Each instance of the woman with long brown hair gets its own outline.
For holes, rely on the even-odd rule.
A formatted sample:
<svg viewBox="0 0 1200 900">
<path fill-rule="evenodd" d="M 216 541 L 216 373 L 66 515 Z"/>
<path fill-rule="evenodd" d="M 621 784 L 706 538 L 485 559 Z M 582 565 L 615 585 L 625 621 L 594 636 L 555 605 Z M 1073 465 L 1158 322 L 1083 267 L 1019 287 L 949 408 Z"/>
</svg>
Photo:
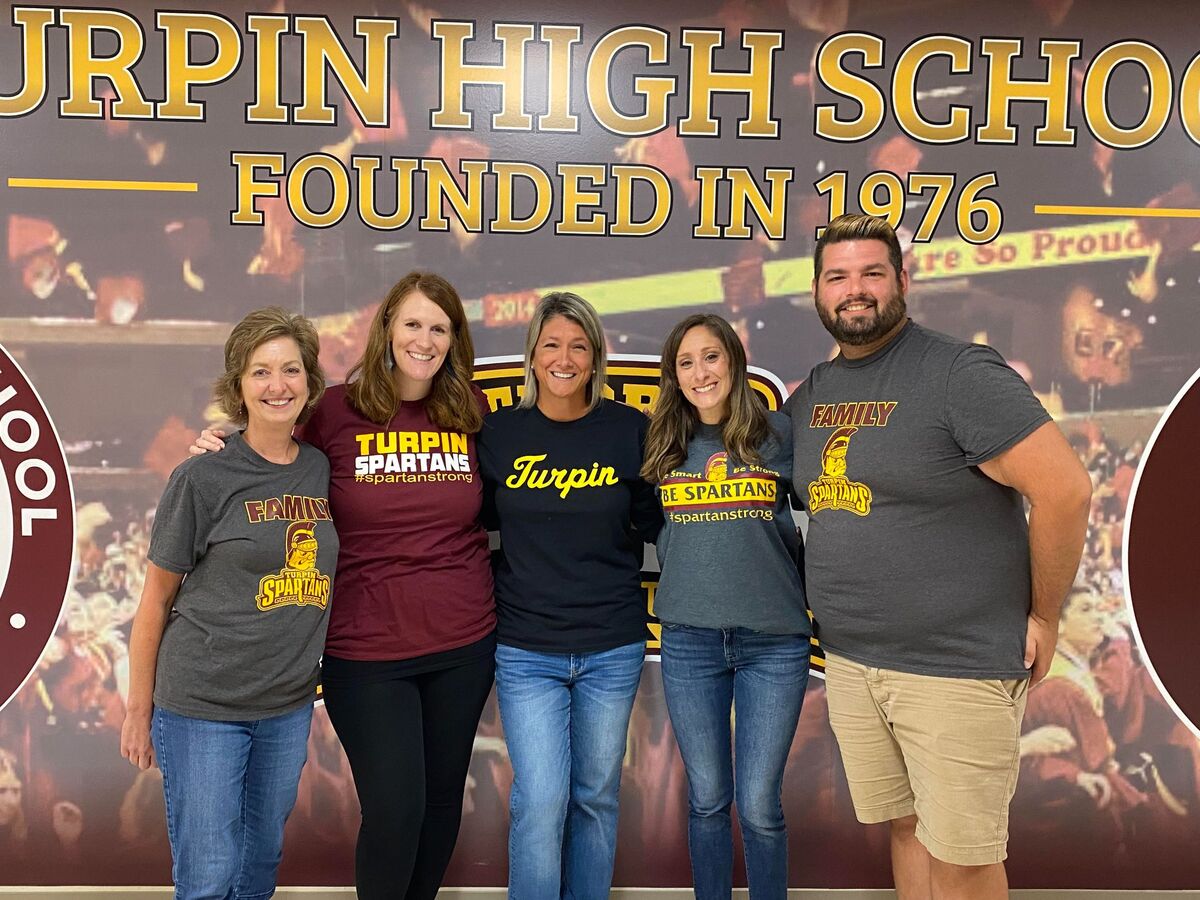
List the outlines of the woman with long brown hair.
<svg viewBox="0 0 1200 900">
<path fill-rule="evenodd" d="M 482 495 L 474 441 L 488 405 L 471 381 L 474 352 L 462 302 L 451 284 L 437 275 L 413 271 L 393 287 L 373 317 L 363 355 L 349 372 L 347 384 L 331 387 L 300 434 L 328 455 L 331 467 L 330 504 L 342 545 L 322 672 L 323 693 L 329 717 L 348 756 L 363 813 L 356 854 L 356 884 L 360 898 L 406 897 L 410 900 L 435 898 L 458 835 L 465 782 L 477 723 L 494 677 L 495 617 L 487 536 L 479 523 Z M 202 438 L 197 447 L 216 448 Z"/>
<path fill-rule="evenodd" d="M 728 322 L 715 315 L 690 315 L 671 330 L 662 353 L 659 398 L 651 420 L 642 475 L 658 487 L 665 522 L 656 544 L 661 570 L 654 611 L 662 622 L 661 668 L 667 705 L 689 782 L 688 837 L 697 900 L 727 900 L 731 896 L 733 861 L 730 807 L 736 795 L 751 896 L 758 900 L 784 900 L 787 892 L 787 838 L 781 800 L 783 772 L 801 708 L 808 676 L 810 627 L 799 569 L 800 545 L 787 500 L 793 462 L 790 424 L 783 414 L 768 412 L 749 384 L 744 348 Z M 736 729 L 731 730 L 731 711 L 736 714 Z"/>
</svg>

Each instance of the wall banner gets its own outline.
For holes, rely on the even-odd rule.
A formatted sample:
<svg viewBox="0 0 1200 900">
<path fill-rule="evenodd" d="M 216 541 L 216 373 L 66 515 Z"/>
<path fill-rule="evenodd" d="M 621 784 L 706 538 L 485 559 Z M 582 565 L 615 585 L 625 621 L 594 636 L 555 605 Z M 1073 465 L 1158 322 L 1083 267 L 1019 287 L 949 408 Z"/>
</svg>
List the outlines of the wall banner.
<svg viewBox="0 0 1200 900">
<path fill-rule="evenodd" d="M 187 4 L 133 0 L 104 7 L 10 3 L 0 15 L 0 654 L 0 882 L 11 884 L 167 884 L 170 874 L 159 773 L 137 771 L 119 757 L 131 620 L 141 590 L 150 523 L 166 479 L 199 429 L 217 419 L 210 395 L 230 328 L 250 309 L 276 303 L 313 317 L 322 335 L 322 365 L 339 382 L 362 352 L 371 315 L 393 282 L 418 267 L 445 275 L 465 300 L 482 386 L 494 407 L 515 402 L 525 330 L 538 297 L 554 288 L 578 291 L 603 314 L 614 399 L 645 409 L 656 402 L 655 362 L 671 325 L 693 311 L 725 315 L 746 346 L 759 392 L 773 409 L 834 349 L 811 304 L 812 250 L 821 227 L 843 210 L 885 216 L 904 238 L 911 317 L 933 329 L 993 345 L 1034 388 L 1091 472 L 1095 492 L 1080 579 L 1096 600 L 1067 618 L 1055 680 L 1031 692 L 1007 865 L 1015 888 L 1200 889 L 1200 743 L 1189 685 L 1195 570 L 1185 528 L 1200 349 L 1200 55 L 1192 9 L 1166 0 L 1015 0 L 969 4 L 948 0 L 704 0 L 552 7 L 515 0 L 434 7 L 410 0 L 323 4 L 302 0 Z M 792 886 L 866 888 L 890 884 L 887 829 L 856 824 L 828 719 L 823 680 L 812 678 L 785 781 Z M 631 725 L 623 777 L 617 885 L 687 886 L 686 784 L 663 701 L 653 617 L 648 615 L 648 663 Z M 348 767 L 322 707 L 317 709 L 298 806 L 289 824 L 281 884 L 349 885 L 358 813 Z M 450 885 L 505 884 L 509 758 L 493 700 L 480 723 Z M 655 573 L 643 585 L 652 614 Z"/>
</svg>

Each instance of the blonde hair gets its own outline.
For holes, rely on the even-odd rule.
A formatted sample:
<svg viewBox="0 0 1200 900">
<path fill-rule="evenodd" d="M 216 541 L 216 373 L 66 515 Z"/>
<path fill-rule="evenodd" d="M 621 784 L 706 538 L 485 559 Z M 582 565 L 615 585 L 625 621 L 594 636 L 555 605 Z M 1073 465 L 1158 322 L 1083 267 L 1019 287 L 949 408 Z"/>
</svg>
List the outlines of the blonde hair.
<svg viewBox="0 0 1200 900">
<path fill-rule="evenodd" d="M 533 312 L 526 338 L 524 361 L 525 375 L 524 392 L 518 406 L 523 409 L 530 409 L 537 405 L 538 386 L 533 367 L 533 359 L 543 326 L 552 318 L 560 316 L 578 325 L 583 331 L 592 348 L 592 375 L 587 387 L 588 412 L 592 411 L 601 403 L 606 379 L 606 347 L 602 326 L 597 312 L 588 301 L 576 294 L 566 291 L 549 293 L 542 297 Z"/>
<path fill-rule="evenodd" d="M 889 259 L 898 278 L 903 268 L 903 253 L 894 230 L 885 219 L 863 214 L 844 214 L 832 220 L 816 243 L 814 250 L 814 281 L 819 281 L 823 265 L 823 252 L 825 247 L 831 244 L 859 240 L 879 240 L 887 245 Z"/>
<path fill-rule="evenodd" d="M 433 273 L 413 271 L 395 284 L 377 310 L 370 325 L 365 350 L 347 374 L 346 396 L 353 407 L 367 419 L 379 425 L 388 423 L 400 407 L 400 397 L 392 369 L 395 364 L 391 352 L 391 326 L 402 303 L 414 292 L 419 292 L 442 310 L 450 320 L 452 332 L 449 353 L 434 376 L 426 407 L 430 420 L 440 428 L 466 433 L 477 433 L 482 426 L 482 413 L 471 387 L 474 361 L 474 350 L 463 304 L 457 292 L 447 280 Z"/>
<path fill-rule="evenodd" d="M 230 421 L 242 427 L 247 423 L 247 412 L 242 396 L 241 379 L 255 351 L 266 342 L 279 338 L 292 338 L 299 348 L 307 379 L 308 399 L 298 421 L 303 422 L 311 413 L 325 391 L 325 377 L 319 362 L 320 343 L 318 334 L 311 321 L 302 315 L 291 313 L 281 307 L 271 306 L 251 311 L 233 328 L 224 346 L 225 371 L 214 384 L 214 400 Z"/>
<path fill-rule="evenodd" d="M 695 433 L 699 419 L 696 408 L 685 399 L 676 373 L 676 361 L 681 343 L 688 331 L 697 327 L 704 327 L 718 340 L 728 361 L 730 383 L 729 412 L 722 424 L 722 443 L 729 454 L 740 463 L 758 465 L 763 461 L 758 449 L 771 433 L 764 405 L 749 385 L 744 347 L 728 322 L 719 316 L 708 314 L 692 314 L 676 325 L 666 339 L 661 355 L 660 393 L 650 421 L 641 473 L 648 482 L 659 483 L 677 466 L 686 459 L 688 443 Z"/>
</svg>

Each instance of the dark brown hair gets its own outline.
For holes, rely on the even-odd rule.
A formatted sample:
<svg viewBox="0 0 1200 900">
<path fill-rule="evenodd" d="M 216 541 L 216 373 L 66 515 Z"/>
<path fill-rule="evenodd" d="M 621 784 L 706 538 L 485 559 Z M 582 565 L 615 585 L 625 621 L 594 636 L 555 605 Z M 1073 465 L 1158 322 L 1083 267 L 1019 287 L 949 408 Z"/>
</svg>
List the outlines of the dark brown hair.
<svg viewBox="0 0 1200 900">
<path fill-rule="evenodd" d="M 903 268 L 903 253 L 894 230 L 885 219 L 868 215 L 844 214 L 832 220 L 816 243 L 813 256 L 814 268 L 813 282 L 819 281 L 823 265 L 823 250 L 827 245 L 856 240 L 879 240 L 888 246 L 888 256 L 898 278 Z"/>
<path fill-rule="evenodd" d="M 661 355 L 660 393 L 651 417 L 641 474 L 649 482 L 658 483 L 686 459 L 688 442 L 695 432 L 699 418 L 695 408 L 684 398 L 676 372 L 676 361 L 681 343 L 688 331 L 696 327 L 705 327 L 717 340 L 727 356 L 730 382 L 729 412 L 722 424 L 722 441 L 728 453 L 742 464 L 759 465 L 762 460 L 758 450 L 770 432 L 764 405 L 750 386 L 747 377 L 747 361 L 743 345 L 729 323 L 719 316 L 708 314 L 692 314 L 676 325 L 666 339 Z"/>
</svg>

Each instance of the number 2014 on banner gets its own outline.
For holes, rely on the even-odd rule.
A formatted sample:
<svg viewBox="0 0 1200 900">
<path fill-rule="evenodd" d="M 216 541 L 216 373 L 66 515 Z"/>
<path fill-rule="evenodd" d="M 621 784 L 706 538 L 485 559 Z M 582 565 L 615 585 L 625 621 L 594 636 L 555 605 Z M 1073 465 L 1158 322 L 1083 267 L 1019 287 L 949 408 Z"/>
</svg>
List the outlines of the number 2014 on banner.
<svg viewBox="0 0 1200 900">
<path fill-rule="evenodd" d="M 939 222 L 954 198 L 953 209 L 957 230 L 962 239 L 973 244 L 987 244 L 1000 233 L 1003 217 L 1001 206 L 993 199 L 982 195 L 985 190 L 998 185 L 996 173 L 985 173 L 972 178 L 956 194 L 957 176 L 951 173 L 909 173 L 906 184 L 900 177 L 890 171 L 875 171 L 866 176 L 858 187 L 858 205 L 863 213 L 885 218 L 893 228 L 899 227 L 910 197 L 930 196 L 913 238 L 913 243 L 930 241 Z M 847 171 L 834 171 L 813 184 L 819 195 L 829 195 L 829 220 L 847 212 L 848 176 Z M 819 238 L 825 229 L 819 227 L 815 235 Z"/>
</svg>

